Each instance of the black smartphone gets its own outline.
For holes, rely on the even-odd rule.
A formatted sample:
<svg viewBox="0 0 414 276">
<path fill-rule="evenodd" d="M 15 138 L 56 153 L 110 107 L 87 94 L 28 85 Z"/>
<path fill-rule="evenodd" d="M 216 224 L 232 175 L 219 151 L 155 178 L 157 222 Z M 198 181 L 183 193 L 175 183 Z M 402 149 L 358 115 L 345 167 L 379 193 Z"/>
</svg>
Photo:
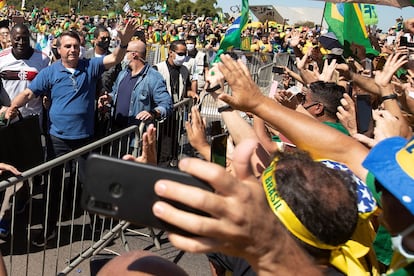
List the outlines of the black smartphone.
<svg viewBox="0 0 414 276">
<path fill-rule="evenodd" d="M 272 73 L 279 74 L 284 74 L 284 68 L 279 66 L 275 66 L 273 67 L 272 68 Z"/>
<path fill-rule="evenodd" d="M 222 134 L 222 130 L 221 121 L 217 121 L 217 120 L 215 121 L 211 121 L 210 126 L 210 134 L 211 136 L 215 136 L 221 134 Z"/>
<path fill-rule="evenodd" d="M 373 121 L 372 117 L 372 113 L 371 96 L 369 95 L 357 95 L 356 98 L 356 107 L 357 127 L 357 131 L 362 134 L 368 131 L 372 125 Z"/>
<path fill-rule="evenodd" d="M 161 198 L 156 195 L 154 191 L 154 183 L 160 179 L 166 179 L 175 181 L 209 191 L 213 191 L 210 185 L 186 173 L 175 170 L 171 170 L 147 164 L 133 162 L 96 154 L 91 154 L 86 162 L 86 177 L 82 192 L 82 207 L 89 212 L 128 221 L 134 224 L 146 226 L 194 237 L 194 235 L 165 222 L 159 219 L 153 215 L 152 208 L 153 204 Z M 162 199 L 179 209 L 200 215 L 209 216 L 207 213 L 194 209 L 177 202 L 166 199 Z"/>
<path fill-rule="evenodd" d="M 314 70 L 314 66 L 311 64 L 308 65 L 308 70 L 313 71 Z"/>
<path fill-rule="evenodd" d="M 408 46 L 408 41 L 407 37 L 403 36 L 401 36 L 400 39 L 400 44 L 398 45 L 403 46 Z"/>
<path fill-rule="evenodd" d="M 224 167 L 226 167 L 226 161 L 227 141 L 227 134 L 220 134 L 212 137 L 211 148 L 211 162 L 218 164 Z"/>
</svg>

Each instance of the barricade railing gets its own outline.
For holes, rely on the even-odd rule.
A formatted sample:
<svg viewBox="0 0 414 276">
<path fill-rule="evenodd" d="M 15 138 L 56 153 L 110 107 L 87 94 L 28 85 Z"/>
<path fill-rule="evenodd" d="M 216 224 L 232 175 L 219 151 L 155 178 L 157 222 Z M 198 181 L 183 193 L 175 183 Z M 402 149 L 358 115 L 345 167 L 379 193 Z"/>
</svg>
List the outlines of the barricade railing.
<svg viewBox="0 0 414 276">
<path fill-rule="evenodd" d="M 187 143 L 184 138 L 184 125 L 188 118 L 188 114 L 193 104 L 193 98 L 186 98 L 181 101 L 174 104 L 173 113 L 170 117 L 163 121 L 157 123 L 157 127 L 158 157 L 157 155 L 158 163 L 163 166 L 167 165 L 175 168 L 180 155 L 184 154 L 184 148 Z"/>
<path fill-rule="evenodd" d="M 129 146 L 131 134 L 138 132 L 138 126 L 132 126 L 59 157 L 28 170 L 17 177 L 12 177 L 0 182 L 0 190 L 13 189 L 16 193 L 16 185 L 27 180 L 29 184 L 29 194 L 28 207 L 24 213 L 16 216 L 16 197 L 12 195 L 11 224 L 9 240 L 1 245 L 1 249 L 9 275 L 57 275 L 59 271 L 64 275 L 68 273 L 84 260 L 97 253 L 122 230 L 129 226 L 124 222 L 117 223 L 113 220 L 103 219 L 97 220 L 97 216 L 92 217 L 80 209 L 79 192 L 81 186 L 79 180 L 82 169 L 80 165 L 82 159 L 88 154 L 92 152 L 102 153 L 120 157 L 121 141 L 126 142 Z M 57 223 L 57 236 L 56 243 L 52 242 L 52 248 L 45 246 L 38 248 L 30 245 L 35 232 L 39 232 L 39 225 L 46 225 L 50 210 L 44 212 L 41 206 L 43 201 L 47 207 L 54 196 L 59 196 L 58 206 L 59 212 Z M 51 183 L 51 171 L 62 165 L 62 187 L 58 194 L 49 194 L 51 188 L 46 184 Z M 43 198 L 39 192 L 41 185 L 33 183 L 36 177 L 43 178 L 43 188 L 49 192 Z M 69 163 L 73 163 L 74 170 L 70 169 Z M 105 225 L 110 229 L 106 232 Z M 102 227 L 97 224 L 98 220 Z M 69 193 L 71 197 L 66 198 Z M 68 182 L 72 179 L 72 183 Z"/>
</svg>

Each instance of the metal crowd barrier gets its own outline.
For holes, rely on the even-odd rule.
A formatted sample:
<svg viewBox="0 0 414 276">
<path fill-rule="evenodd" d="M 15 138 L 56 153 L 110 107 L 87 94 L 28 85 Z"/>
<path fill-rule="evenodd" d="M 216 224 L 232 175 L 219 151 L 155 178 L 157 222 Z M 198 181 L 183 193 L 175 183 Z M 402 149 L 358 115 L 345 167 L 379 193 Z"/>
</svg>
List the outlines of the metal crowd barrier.
<svg viewBox="0 0 414 276">
<path fill-rule="evenodd" d="M 9 239 L 0 245 L 9 275 L 65 275 L 77 267 L 84 261 L 104 250 L 107 244 L 119 237 L 125 251 L 129 250 L 124 231 L 132 232 L 128 228 L 129 224 L 123 221 L 119 222 L 90 215 L 81 210 L 79 193 L 81 186 L 82 170 L 80 165 L 87 154 L 94 152 L 121 158 L 130 145 L 135 145 L 133 151 L 139 153 L 141 148 L 141 140 L 137 143 L 131 143 L 131 137 L 135 136 L 135 140 L 140 139 L 143 130 L 142 125 L 129 127 L 48 162 L 26 171 L 20 177 L 11 177 L 4 181 L 0 182 L 0 191 L 10 189 L 16 190 L 16 185 L 27 180 L 29 184 L 29 202 L 24 215 L 16 215 L 16 196 L 12 195 L 11 228 Z M 174 105 L 173 119 L 157 123 L 157 143 L 166 147 L 171 150 L 166 163 L 170 166 L 175 167 L 181 155 L 191 155 L 183 150 L 186 144 L 184 124 L 188 117 L 188 113 L 192 105 L 192 99 L 188 98 Z M 42 224 L 46 225 L 49 213 L 44 213 L 41 204 L 43 200 L 48 207 L 53 196 L 59 196 L 59 211 L 56 243 L 55 240 L 42 248 L 35 247 L 30 243 L 36 233 L 40 232 Z M 43 188 L 46 189 L 51 181 L 51 170 L 62 165 L 62 170 L 61 189 L 58 195 L 51 195 L 49 188 L 45 200 L 40 191 L 42 185 L 33 183 L 35 178 L 43 178 Z M 152 243 L 159 249 L 160 244 L 153 230 L 149 228 L 149 234 L 141 232 L 132 231 L 135 235 L 137 234 L 152 238 Z"/>
<path fill-rule="evenodd" d="M 122 232 L 129 224 L 106 219 L 101 220 L 102 225 L 106 225 L 109 231 L 96 224 L 96 216 L 93 217 L 80 209 L 79 192 L 81 184 L 78 179 L 80 175 L 79 162 L 84 156 L 92 152 L 103 153 L 120 157 L 121 141 L 126 141 L 129 145 L 131 133 L 137 133 L 138 126 L 132 126 L 57 158 L 40 165 L 24 172 L 18 177 L 12 177 L 0 182 L 0 190 L 5 190 L 10 187 L 14 190 L 18 183 L 28 180 L 29 184 L 29 201 L 24 214 L 16 215 L 16 197 L 12 196 L 11 226 L 9 238 L 0 244 L 1 250 L 9 275 L 65 275 L 71 271 L 83 261 L 103 250 L 106 244 L 119 235 L 122 237 Z M 48 212 L 44 213 L 40 204 L 44 200 L 48 205 L 52 196 L 59 196 L 59 214 L 57 226 L 57 238 L 42 248 L 35 247 L 30 243 L 36 232 L 40 231 L 41 225 L 47 220 Z M 48 187 L 44 183 L 49 183 L 51 170 L 59 166 L 63 166 L 62 188 L 59 195 L 48 195 L 43 199 L 40 191 L 41 185 L 33 183 L 36 178 L 43 178 L 43 188 Z M 68 183 L 70 174 L 73 174 L 74 183 Z M 69 168 L 71 162 L 73 167 Z"/>
</svg>

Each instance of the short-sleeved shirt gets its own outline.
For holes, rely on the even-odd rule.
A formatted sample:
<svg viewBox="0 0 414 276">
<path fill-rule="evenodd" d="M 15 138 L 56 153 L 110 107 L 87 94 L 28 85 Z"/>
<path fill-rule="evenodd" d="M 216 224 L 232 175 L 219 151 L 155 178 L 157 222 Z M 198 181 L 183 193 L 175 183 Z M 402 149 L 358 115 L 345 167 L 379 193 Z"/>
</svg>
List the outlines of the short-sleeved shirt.
<svg viewBox="0 0 414 276">
<path fill-rule="evenodd" d="M 49 96 L 51 103 L 49 111 L 49 133 L 57 138 L 72 140 L 88 138 L 92 137 L 94 133 L 94 120 L 95 98 L 96 83 L 99 76 L 104 72 L 103 57 L 88 60 L 84 59 L 80 59 L 77 67 L 73 73 L 63 66 L 60 60 L 41 71 L 28 87 L 36 96 L 43 95 Z"/>
<path fill-rule="evenodd" d="M 12 52 L 12 48 L 9 48 L 1 52 L 0 57 L 0 72 L 2 75 L 1 81 L 2 81 L 4 91 L 1 91 L 0 93 L 6 92 L 7 100 L 3 105 L 10 105 L 10 102 L 21 92 L 28 87 L 31 82 L 42 69 L 48 66 L 49 62 L 49 58 L 43 53 L 35 49 L 29 59 L 16 59 Z M 22 107 L 19 109 L 23 117 L 33 114 L 41 114 L 42 110 L 42 103 L 40 98 L 33 98 Z"/>
</svg>

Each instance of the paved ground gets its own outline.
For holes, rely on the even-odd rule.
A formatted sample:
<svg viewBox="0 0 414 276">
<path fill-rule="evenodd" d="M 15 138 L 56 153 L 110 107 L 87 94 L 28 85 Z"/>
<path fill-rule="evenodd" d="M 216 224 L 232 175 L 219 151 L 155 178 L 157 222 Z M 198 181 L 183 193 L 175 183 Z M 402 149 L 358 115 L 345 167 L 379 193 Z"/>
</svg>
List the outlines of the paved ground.
<svg viewBox="0 0 414 276">
<path fill-rule="evenodd" d="M 70 260 L 74 260 L 80 253 L 92 245 L 91 238 L 91 231 L 87 223 L 83 229 L 83 221 L 88 222 L 90 216 L 81 216 L 74 221 L 73 230 L 72 241 L 69 237 L 71 232 L 71 225 L 69 221 L 62 223 L 60 243 L 60 247 L 58 249 L 56 239 L 49 243 L 46 250 L 32 246 L 27 244 L 27 231 L 20 229 L 14 233 L 13 240 L 14 247 L 11 249 L 10 244 L 11 238 L 3 242 L 0 245 L 9 275 L 55 275 L 64 270 Z M 159 235 L 160 249 L 157 248 L 149 234 L 148 228 L 143 228 L 131 229 L 133 231 L 125 231 L 126 243 L 130 250 L 148 250 L 154 252 L 167 259 L 177 264 L 181 267 L 190 275 L 210 275 L 210 272 L 207 259 L 204 254 L 193 254 L 182 252 L 171 245 L 168 240 L 165 233 L 158 231 L 154 232 Z M 101 250 L 99 255 L 91 257 L 99 259 L 106 256 L 126 252 L 125 245 L 118 236 L 105 247 Z M 75 267 L 68 275 L 90 275 L 90 262 L 91 258 L 88 258 Z M 40 225 L 33 225 L 31 232 L 33 235 L 39 231 Z M 106 229 L 103 235 L 109 231 Z M 82 232 L 84 240 L 82 242 Z"/>
</svg>

